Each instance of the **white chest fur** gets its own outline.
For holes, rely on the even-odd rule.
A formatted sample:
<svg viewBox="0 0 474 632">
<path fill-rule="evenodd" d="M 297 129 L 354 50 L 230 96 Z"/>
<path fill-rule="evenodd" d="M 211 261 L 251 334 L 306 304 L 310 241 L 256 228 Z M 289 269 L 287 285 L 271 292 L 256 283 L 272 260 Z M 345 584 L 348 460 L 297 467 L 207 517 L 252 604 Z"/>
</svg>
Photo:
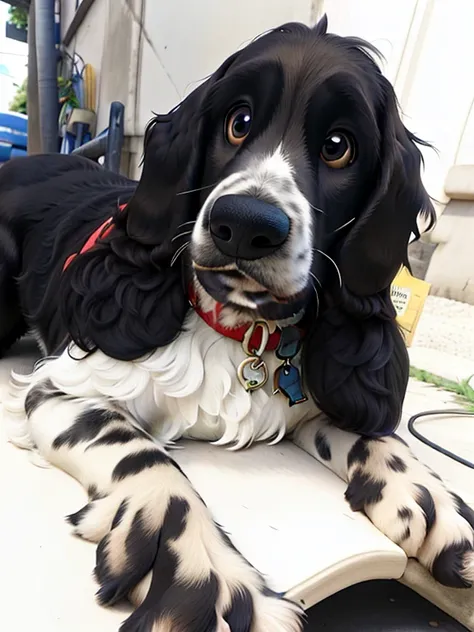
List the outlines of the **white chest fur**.
<svg viewBox="0 0 474 632">
<path fill-rule="evenodd" d="M 312 401 L 289 407 L 287 398 L 280 394 L 272 395 L 272 379 L 263 387 L 252 393 L 246 392 L 237 378 L 237 368 L 245 356 L 240 343 L 215 332 L 194 313 L 189 313 L 183 333 L 167 347 L 158 349 L 148 356 L 132 362 L 126 362 L 113 359 L 99 351 L 86 358 L 76 347 L 38 369 L 35 379 L 49 377 L 58 388 L 71 395 L 89 398 L 106 397 L 114 400 L 130 411 L 139 423 L 158 439 L 167 443 L 184 437 L 211 441 L 237 449 L 245 447 L 255 441 L 276 442 L 293 429 L 298 422 L 314 416 L 317 411 Z M 271 376 L 280 362 L 272 351 L 263 355 Z"/>
</svg>

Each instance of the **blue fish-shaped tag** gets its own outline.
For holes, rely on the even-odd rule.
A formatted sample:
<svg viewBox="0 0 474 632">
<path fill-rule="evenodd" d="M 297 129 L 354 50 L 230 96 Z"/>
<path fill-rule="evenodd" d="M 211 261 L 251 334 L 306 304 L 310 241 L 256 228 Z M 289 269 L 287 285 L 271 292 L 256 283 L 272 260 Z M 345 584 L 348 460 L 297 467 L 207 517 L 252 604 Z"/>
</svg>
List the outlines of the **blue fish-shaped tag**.
<svg viewBox="0 0 474 632">
<path fill-rule="evenodd" d="M 307 397 L 302 390 L 300 374 L 299 370 L 289 362 L 286 362 L 276 369 L 274 376 L 274 393 L 280 392 L 288 398 L 290 407 L 297 404 L 307 401 Z"/>
</svg>

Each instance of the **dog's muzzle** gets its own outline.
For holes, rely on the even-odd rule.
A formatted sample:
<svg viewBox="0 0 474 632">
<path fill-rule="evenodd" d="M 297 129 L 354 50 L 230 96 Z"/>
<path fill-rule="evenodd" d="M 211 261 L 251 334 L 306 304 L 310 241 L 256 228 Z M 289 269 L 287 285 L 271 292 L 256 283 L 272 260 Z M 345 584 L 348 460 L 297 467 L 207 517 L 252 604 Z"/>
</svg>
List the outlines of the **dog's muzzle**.
<svg viewBox="0 0 474 632">
<path fill-rule="evenodd" d="M 257 260 L 272 254 L 282 246 L 288 238 L 290 230 L 290 221 L 287 215 L 279 208 L 256 198 L 242 195 L 224 195 L 217 199 L 213 206 L 210 216 L 210 233 L 216 246 L 222 254 L 235 259 Z"/>
</svg>

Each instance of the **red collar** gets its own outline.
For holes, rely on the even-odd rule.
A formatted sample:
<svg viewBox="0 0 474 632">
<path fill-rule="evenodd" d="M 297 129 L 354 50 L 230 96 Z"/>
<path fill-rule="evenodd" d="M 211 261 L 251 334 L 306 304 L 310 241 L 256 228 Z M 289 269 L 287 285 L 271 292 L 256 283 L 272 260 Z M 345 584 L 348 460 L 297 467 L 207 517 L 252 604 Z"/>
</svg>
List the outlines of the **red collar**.
<svg viewBox="0 0 474 632">
<path fill-rule="evenodd" d="M 194 310 L 210 327 L 223 336 L 242 342 L 249 328 L 249 324 L 231 328 L 223 326 L 219 322 L 219 317 L 224 307 L 222 303 L 217 303 L 215 310 L 206 312 L 200 307 L 194 287 L 190 286 L 189 291 L 189 300 Z M 265 350 L 269 351 L 278 349 L 281 337 L 281 329 L 276 329 L 269 337 Z M 256 327 L 250 339 L 248 347 L 252 350 L 258 349 L 261 343 L 263 333 L 261 327 Z"/>
<path fill-rule="evenodd" d="M 90 236 L 82 248 L 78 253 L 74 253 L 69 256 L 66 260 L 63 267 L 63 272 L 68 267 L 75 257 L 86 252 L 94 247 L 99 239 L 102 239 L 109 235 L 113 228 L 113 222 L 114 218 L 110 217 L 97 228 Z M 122 204 L 118 207 L 120 212 L 126 208 L 127 204 Z"/>
</svg>

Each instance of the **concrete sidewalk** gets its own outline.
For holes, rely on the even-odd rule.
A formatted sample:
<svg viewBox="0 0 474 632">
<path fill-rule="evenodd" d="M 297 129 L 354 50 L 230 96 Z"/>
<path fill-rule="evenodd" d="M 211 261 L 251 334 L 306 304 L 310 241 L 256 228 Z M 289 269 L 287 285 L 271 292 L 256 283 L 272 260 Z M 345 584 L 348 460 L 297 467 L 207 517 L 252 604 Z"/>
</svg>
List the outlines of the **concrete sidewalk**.
<svg viewBox="0 0 474 632">
<path fill-rule="evenodd" d="M 422 369 L 441 377 L 454 381 L 459 382 L 470 379 L 470 384 L 474 389 L 474 359 L 455 356 L 445 351 L 427 347 L 419 346 L 413 346 L 409 351 L 411 365 L 419 369 Z M 472 326 L 474 329 L 474 322 Z"/>
<path fill-rule="evenodd" d="M 428 296 L 416 330 L 412 346 L 409 350 L 411 365 L 452 381 L 461 381 L 471 378 L 471 383 L 474 389 L 474 342 L 474 306 L 435 296 Z"/>
</svg>

